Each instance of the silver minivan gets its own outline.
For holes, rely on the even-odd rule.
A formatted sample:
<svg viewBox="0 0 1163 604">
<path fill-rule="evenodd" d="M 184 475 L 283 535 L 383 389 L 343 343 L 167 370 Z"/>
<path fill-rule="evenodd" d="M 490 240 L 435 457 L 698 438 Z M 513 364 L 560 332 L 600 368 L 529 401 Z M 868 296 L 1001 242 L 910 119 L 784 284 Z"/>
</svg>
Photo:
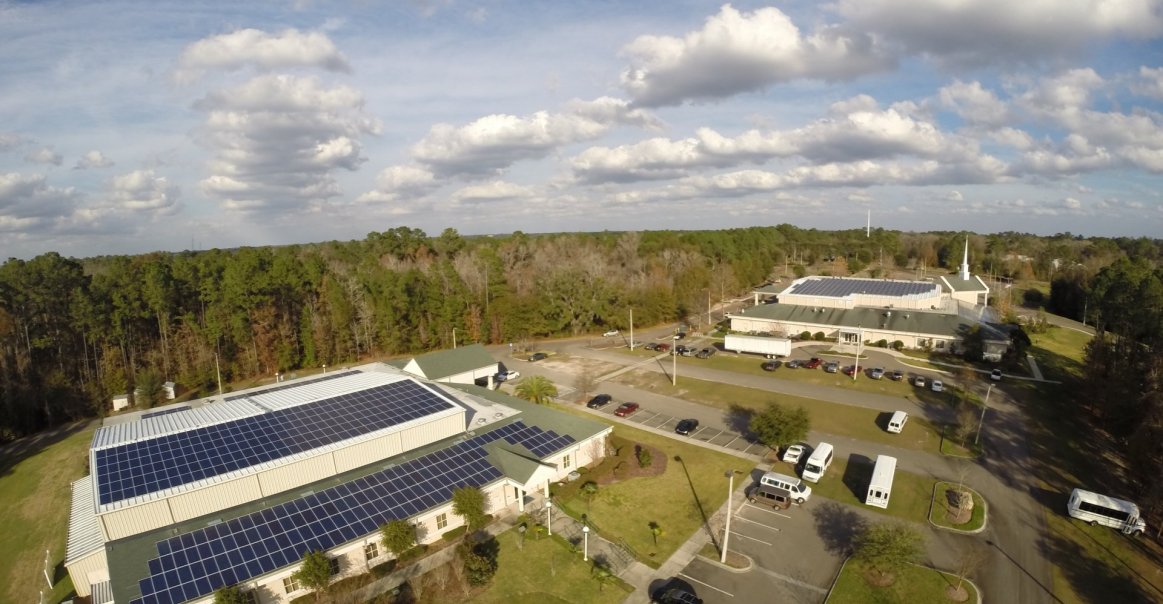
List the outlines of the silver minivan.
<svg viewBox="0 0 1163 604">
<path fill-rule="evenodd" d="M 767 472 L 760 478 L 760 485 L 784 490 L 790 494 L 795 503 L 800 504 L 804 503 L 810 497 L 812 489 L 798 478 L 774 472 Z"/>
</svg>

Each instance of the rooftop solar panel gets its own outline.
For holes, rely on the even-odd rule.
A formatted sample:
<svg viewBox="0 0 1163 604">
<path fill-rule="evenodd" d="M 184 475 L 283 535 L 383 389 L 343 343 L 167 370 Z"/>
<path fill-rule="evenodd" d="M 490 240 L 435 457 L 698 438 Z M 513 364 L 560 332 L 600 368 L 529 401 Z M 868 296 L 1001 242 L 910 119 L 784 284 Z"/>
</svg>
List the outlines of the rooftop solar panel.
<svg viewBox="0 0 1163 604">
<path fill-rule="evenodd" d="M 299 406 L 282 409 L 242 419 L 94 451 L 99 501 L 103 505 L 216 476 L 359 436 L 452 408 L 452 404 L 415 382 L 404 380 Z"/>
<path fill-rule="evenodd" d="M 219 587 L 236 584 L 299 561 L 305 550 L 328 549 L 368 534 L 390 520 L 405 518 L 450 500 L 454 489 L 464 486 L 480 487 L 501 477 L 502 472 L 487 462 L 486 444 L 501 439 L 530 448 L 529 443 L 563 442 L 562 447 L 575 440 L 517 421 L 461 443 L 384 470 L 265 510 L 156 542 L 158 557 L 148 560 L 149 576 L 139 581 L 141 596 L 130 604 L 169 604 L 209 595 Z"/>
<path fill-rule="evenodd" d="M 183 407 L 173 408 L 150 412 L 143 414 L 139 419 L 144 419 L 162 416 L 185 411 L 190 411 L 192 407 L 184 406 Z"/>
<path fill-rule="evenodd" d="M 864 294 L 884 296 L 900 297 L 931 293 L 939 289 L 937 285 L 932 283 L 904 281 L 890 281 L 866 279 L 831 278 L 814 278 L 807 279 L 791 288 L 789 294 L 797 295 L 831 297 L 843 297 L 855 294 Z"/>
</svg>

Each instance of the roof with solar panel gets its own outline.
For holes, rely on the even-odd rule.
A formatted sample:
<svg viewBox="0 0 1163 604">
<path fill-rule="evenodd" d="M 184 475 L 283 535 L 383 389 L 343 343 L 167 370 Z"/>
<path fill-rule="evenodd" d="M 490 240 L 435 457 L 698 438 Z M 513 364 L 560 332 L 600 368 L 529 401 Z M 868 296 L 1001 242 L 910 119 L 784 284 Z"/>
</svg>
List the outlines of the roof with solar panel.
<svg viewBox="0 0 1163 604">
<path fill-rule="evenodd" d="M 941 292 L 940 287 L 935 283 L 924 281 L 887 280 L 838 277 L 805 277 L 796 280 L 787 288 L 781 292 L 781 296 L 791 295 L 836 298 L 843 298 L 861 294 L 874 296 L 906 298 L 939 296 Z"/>
</svg>

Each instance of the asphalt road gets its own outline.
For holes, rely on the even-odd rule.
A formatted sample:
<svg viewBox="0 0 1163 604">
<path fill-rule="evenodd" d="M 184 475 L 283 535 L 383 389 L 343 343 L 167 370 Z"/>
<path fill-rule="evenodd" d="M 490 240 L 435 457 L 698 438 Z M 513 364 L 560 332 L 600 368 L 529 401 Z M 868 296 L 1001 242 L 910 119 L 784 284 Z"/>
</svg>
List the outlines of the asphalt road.
<svg viewBox="0 0 1163 604">
<path fill-rule="evenodd" d="M 988 598 L 1027 603 L 1056 602 L 1051 592 L 1051 565 L 1039 549 L 1045 529 L 1040 503 L 1031 495 L 1032 481 L 1024 480 L 1030 473 L 1024 415 L 1006 393 L 1004 382 L 993 390 L 983 438 L 987 454 L 984 459 L 966 464 L 966 479 L 989 503 L 989 525 L 979 536 L 964 536 L 937 530 L 931 531 L 927 551 L 931 565 L 956 570 L 960 556 L 970 545 L 979 544 L 989 554 L 975 577 Z M 777 376 L 757 376 L 686 365 L 679 373 L 690 377 L 887 411 L 903 409 L 934 419 L 945 419 L 937 409 L 901 398 L 781 380 Z M 854 453 L 871 458 L 881 453 L 896 456 L 900 469 L 941 479 L 956 479 L 961 463 L 950 458 L 829 435 L 813 435 L 813 443 L 825 437 L 836 446 L 837 454 L 844 457 Z M 607 381 L 598 387 L 619 401 L 632 400 L 641 403 L 645 409 L 699 419 L 702 426 L 730 429 L 729 418 L 716 409 Z M 588 348 L 585 341 L 565 341 L 548 347 L 572 355 L 620 365 L 634 364 L 640 360 L 617 353 Z M 541 374 L 560 384 L 572 384 L 574 375 L 557 363 L 539 364 L 517 361 L 509 363 L 526 374 Z M 885 359 L 869 359 L 870 365 L 894 368 L 895 358 L 884 354 Z M 636 341 L 648 342 L 648 335 L 661 337 L 673 331 L 663 329 L 652 334 L 636 334 Z M 644 369 L 664 371 L 660 363 L 645 364 Z M 910 373 L 934 375 L 908 367 Z"/>
</svg>

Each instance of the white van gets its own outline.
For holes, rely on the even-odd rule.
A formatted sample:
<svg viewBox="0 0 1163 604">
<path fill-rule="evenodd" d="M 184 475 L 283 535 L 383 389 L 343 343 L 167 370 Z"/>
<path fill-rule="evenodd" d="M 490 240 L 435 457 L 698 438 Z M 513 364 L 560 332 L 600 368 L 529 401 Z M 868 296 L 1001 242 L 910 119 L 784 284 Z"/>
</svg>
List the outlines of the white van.
<svg viewBox="0 0 1163 604">
<path fill-rule="evenodd" d="M 811 496 L 811 488 L 805 484 L 798 478 L 774 472 L 767 472 L 760 478 L 760 485 L 784 490 L 788 492 L 797 504 L 802 504 Z"/>
<path fill-rule="evenodd" d="M 822 441 L 813 451 L 804 466 L 802 473 L 803 479 L 814 482 L 818 482 L 830 465 L 833 458 L 833 448 L 831 444 Z"/>
<path fill-rule="evenodd" d="M 875 464 L 864 504 L 883 508 L 887 508 L 890 499 L 897 460 L 892 456 L 878 455 Z"/>
<path fill-rule="evenodd" d="M 908 420 L 908 414 L 903 411 L 895 411 L 888 422 L 887 431 L 891 433 L 901 433 Z"/>
</svg>

